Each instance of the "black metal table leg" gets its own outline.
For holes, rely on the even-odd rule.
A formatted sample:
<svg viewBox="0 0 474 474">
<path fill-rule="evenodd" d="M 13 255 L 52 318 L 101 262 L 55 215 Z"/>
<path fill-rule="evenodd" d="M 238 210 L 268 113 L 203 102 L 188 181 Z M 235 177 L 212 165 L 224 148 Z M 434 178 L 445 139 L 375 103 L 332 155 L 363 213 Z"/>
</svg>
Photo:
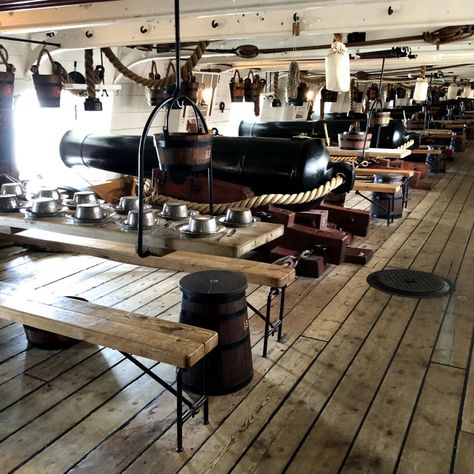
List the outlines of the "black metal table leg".
<svg viewBox="0 0 474 474">
<path fill-rule="evenodd" d="M 284 313 L 285 294 L 286 286 L 281 289 L 280 301 L 279 316 L 279 323 L 277 340 L 280 341 L 282 336 L 283 321 Z"/>
<path fill-rule="evenodd" d="M 182 388 L 182 372 L 179 367 L 177 370 L 177 377 L 176 381 L 177 391 L 177 424 L 177 445 L 176 452 L 183 452 L 182 438 L 183 416 L 182 405 L 183 401 Z"/>
<path fill-rule="evenodd" d="M 203 387 L 204 393 L 198 400 L 194 402 L 186 397 L 183 393 L 182 372 L 185 369 L 177 368 L 176 390 L 139 361 L 129 354 L 124 352 L 120 351 L 124 356 L 138 367 L 145 373 L 176 397 L 177 403 L 177 452 L 183 451 L 182 441 L 183 439 L 182 432 L 184 423 L 190 418 L 195 416 L 198 412 L 201 406 L 203 406 L 204 418 L 204 423 L 208 424 L 209 420 L 208 416 L 209 412 L 207 366 L 207 357 L 204 357 L 203 368 L 203 377 L 204 375 Z M 187 405 L 188 408 L 183 413 L 183 404 Z"/>
<path fill-rule="evenodd" d="M 202 396 L 204 399 L 203 408 L 203 412 L 204 424 L 209 424 L 209 409 L 208 390 L 209 386 L 208 371 L 208 356 L 205 356 L 203 360 L 203 392 Z"/>
<path fill-rule="evenodd" d="M 271 305 L 273 288 L 271 288 L 267 298 L 267 303 L 265 317 L 264 336 L 263 357 L 266 358 L 267 356 L 268 342 L 270 325 L 271 321 L 270 322 L 271 314 Z"/>
<path fill-rule="evenodd" d="M 402 179 L 402 193 L 403 197 L 402 206 L 403 208 L 407 208 L 408 200 L 409 183 L 409 179 L 410 178 L 406 177 Z"/>
</svg>

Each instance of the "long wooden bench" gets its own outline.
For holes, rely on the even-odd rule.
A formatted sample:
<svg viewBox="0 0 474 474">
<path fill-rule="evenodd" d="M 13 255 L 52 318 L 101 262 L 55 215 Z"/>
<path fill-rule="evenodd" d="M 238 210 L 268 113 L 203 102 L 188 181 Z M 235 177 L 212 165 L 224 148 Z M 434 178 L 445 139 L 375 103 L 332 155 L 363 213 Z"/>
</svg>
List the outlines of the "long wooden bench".
<svg viewBox="0 0 474 474">
<path fill-rule="evenodd" d="M 208 399 L 205 387 L 202 395 L 195 403 L 182 394 L 182 371 L 192 367 L 217 346 L 218 336 L 216 332 L 197 327 L 136 314 L 63 297 L 48 301 L 43 297 L 32 293 L 27 295 L 21 294 L 11 285 L 0 282 L 0 318 L 8 320 L 64 336 L 117 350 L 176 397 L 177 401 L 177 450 L 182 451 L 182 431 L 183 423 L 198 412 L 199 408 L 203 407 L 204 423 L 208 424 Z M 176 366 L 177 370 L 176 389 L 161 379 L 133 356 L 139 356 Z M 183 403 L 188 408 L 183 412 Z"/>
<path fill-rule="evenodd" d="M 361 191 L 384 193 L 389 196 L 389 209 L 387 215 L 387 226 L 394 221 L 394 214 L 395 194 L 402 190 L 402 185 L 394 183 L 375 183 L 367 181 L 360 180 L 356 180 L 354 184 L 352 189 L 360 196 L 372 203 L 378 205 L 376 202 L 361 193 Z"/>
<path fill-rule="evenodd" d="M 240 272 L 252 283 L 269 287 L 265 315 L 249 303 L 249 307 L 264 321 L 265 327 L 264 332 L 263 357 L 267 355 L 269 337 L 276 334 L 278 342 L 282 336 L 285 295 L 286 287 L 295 280 L 295 269 L 278 265 L 250 260 L 211 255 L 186 251 L 176 251 L 160 257 L 152 256 L 141 258 L 137 255 L 133 246 L 129 244 L 88 238 L 67 236 L 53 232 L 29 229 L 13 234 L 3 235 L 3 238 L 17 244 L 34 246 L 50 251 L 80 253 L 132 264 L 185 272 L 192 272 L 213 269 L 220 269 Z M 280 301 L 277 318 L 272 321 L 271 308 L 272 299 L 280 295 Z"/>
</svg>

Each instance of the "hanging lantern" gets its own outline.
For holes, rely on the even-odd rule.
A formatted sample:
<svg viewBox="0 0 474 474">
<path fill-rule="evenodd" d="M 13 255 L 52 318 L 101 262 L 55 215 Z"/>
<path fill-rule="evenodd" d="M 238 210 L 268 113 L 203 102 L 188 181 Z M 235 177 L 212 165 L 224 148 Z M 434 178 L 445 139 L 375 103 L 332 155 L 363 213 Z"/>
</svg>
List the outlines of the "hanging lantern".
<svg viewBox="0 0 474 474">
<path fill-rule="evenodd" d="M 350 63 L 349 54 L 345 45 L 336 39 L 332 44 L 329 52 L 325 59 L 326 88 L 331 91 L 338 92 L 347 92 L 350 88 Z M 340 35 L 337 35 L 340 39 Z"/>
<path fill-rule="evenodd" d="M 453 82 L 449 85 L 447 94 L 447 98 L 448 100 L 452 100 L 456 99 L 458 92 L 458 86 L 456 82 L 454 76 L 453 78 Z"/>
<path fill-rule="evenodd" d="M 424 102 L 427 98 L 428 86 L 428 82 L 425 76 L 426 67 L 422 66 L 421 68 L 420 77 L 418 77 L 416 81 L 415 86 L 413 93 L 413 100 L 417 102 Z"/>
</svg>

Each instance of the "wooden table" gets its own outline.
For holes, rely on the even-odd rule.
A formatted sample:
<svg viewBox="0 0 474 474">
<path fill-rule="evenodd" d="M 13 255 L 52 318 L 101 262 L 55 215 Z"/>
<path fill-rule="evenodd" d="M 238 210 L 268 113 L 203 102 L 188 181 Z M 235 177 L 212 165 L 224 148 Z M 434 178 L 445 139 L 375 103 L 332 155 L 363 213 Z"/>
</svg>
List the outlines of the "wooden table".
<svg viewBox="0 0 474 474">
<path fill-rule="evenodd" d="M 252 227 L 240 228 L 232 235 L 221 233 L 215 236 L 204 238 L 191 238 L 178 232 L 173 223 L 170 227 L 149 231 L 145 231 L 143 235 L 143 247 L 156 255 L 161 255 L 170 251 L 177 250 L 191 251 L 229 257 L 239 257 L 252 250 L 283 235 L 284 227 L 279 224 L 256 222 Z M 117 224 L 111 223 L 102 227 L 81 225 L 74 224 L 71 218 L 63 217 L 44 218 L 32 220 L 26 220 L 22 214 L 1 214 L 0 219 L 0 227 L 5 227 L 4 232 L 10 233 L 10 228 L 46 230 L 56 232 L 60 234 L 79 236 L 131 244 L 136 242 L 136 231 L 125 231 Z"/>
<path fill-rule="evenodd" d="M 403 159 L 411 154 L 410 150 L 389 149 L 383 148 L 370 148 L 365 150 L 364 157 L 367 158 L 378 158 L 399 159 Z M 342 149 L 338 147 L 334 146 L 329 146 L 327 148 L 331 156 L 349 156 L 358 158 L 362 156 L 362 150 L 350 150 Z"/>
</svg>

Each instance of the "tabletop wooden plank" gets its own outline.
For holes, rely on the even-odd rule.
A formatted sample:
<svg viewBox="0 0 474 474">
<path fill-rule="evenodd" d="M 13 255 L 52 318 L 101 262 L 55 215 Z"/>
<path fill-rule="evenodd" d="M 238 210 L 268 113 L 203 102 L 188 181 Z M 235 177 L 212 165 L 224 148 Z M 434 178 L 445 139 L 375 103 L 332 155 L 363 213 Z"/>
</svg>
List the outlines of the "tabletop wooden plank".
<svg viewBox="0 0 474 474">
<path fill-rule="evenodd" d="M 365 181 L 356 181 L 354 184 L 353 189 L 357 191 L 365 191 L 385 193 L 393 193 L 397 192 L 401 189 L 401 185 L 399 184 L 380 183 L 376 183 Z"/>
<path fill-rule="evenodd" d="M 196 252 L 182 251 L 175 251 L 161 257 L 151 256 L 140 258 L 136 253 L 134 245 L 80 237 L 72 237 L 50 232 L 30 229 L 16 234 L 4 236 L 20 244 L 34 245 L 52 251 L 84 253 L 122 262 L 184 272 L 190 272 L 214 269 L 221 269 L 242 272 L 249 282 L 270 287 L 282 287 L 292 282 L 295 278 L 295 270 L 283 266 L 248 260 L 220 256 L 208 255 L 203 258 L 202 254 Z"/>
<path fill-rule="evenodd" d="M 143 237 L 144 248 L 149 250 L 156 254 L 174 250 L 185 250 L 231 257 L 238 257 L 283 235 L 284 229 L 283 225 L 263 222 L 256 222 L 253 226 L 237 229 L 233 235 L 227 236 L 223 233 L 207 238 L 190 238 L 179 233 L 175 228 L 174 224 L 168 227 L 144 232 Z M 70 218 L 64 217 L 44 218 L 33 220 L 26 220 L 21 214 L 2 214 L 0 218 L 0 226 L 24 229 L 34 229 L 58 232 L 63 234 L 100 239 L 123 243 L 134 244 L 136 240 L 136 231 L 122 231 L 119 225 L 112 223 L 101 227 L 95 226 L 75 225 Z"/>
<path fill-rule="evenodd" d="M 383 148 L 370 148 L 366 150 L 365 149 L 364 158 L 378 158 L 385 157 L 383 158 L 403 159 L 411 154 L 410 150 L 393 149 Z M 336 146 L 329 146 L 327 148 L 331 156 L 345 156 L 362 157 L 362 150 L 354 150 L 342 149 Z"/>
<path fill-rule="evenodd" d="M 391 168 L 358 168 L 355 170 L 356 176 L 372 176 L 375 174 L 387 174 L 400 175 L 406 177 L 412 177 L 414 174 L 414 170 L 397 169 Z"/>
</svg>

